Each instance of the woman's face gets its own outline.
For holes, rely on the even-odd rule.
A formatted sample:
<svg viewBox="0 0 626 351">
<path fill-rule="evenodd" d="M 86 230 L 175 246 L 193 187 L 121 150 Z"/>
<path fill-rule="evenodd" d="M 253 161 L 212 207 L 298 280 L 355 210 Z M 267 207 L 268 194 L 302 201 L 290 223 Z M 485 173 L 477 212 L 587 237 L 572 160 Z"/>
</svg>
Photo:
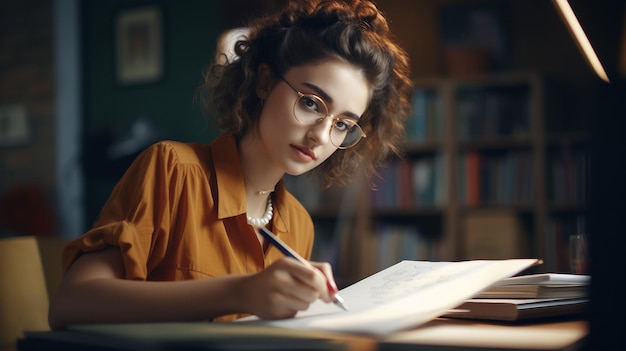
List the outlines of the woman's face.
<svg viewBox="0 0 626 351">
<path fill-rule="evenodd" d="M 264 103 L 259 122 L 259 131 L 261 140 L 271 161 L 284 172 L 291 175 L 300 175 L 313 169 L 327 159 L 338 149 L 330 140 L 330 130 L 334 123 L 333 118 L 329 116 L 319 123 L 312 125 L 303 125 L 294 116 L 294 105 L 299 97 L 297 91 L 303 94 L 312 94 L 322 99 L 326 106 L 330 115 L 338 117 L 357 121 L 366 109 L 370 98 L 370 87 L 360 70 L 347 63 L 334 59 L 328 59 L 323 61 L 291 68 L 282 77 L 276 77 L 273 86 L 264 98 Z"/>
</svg>

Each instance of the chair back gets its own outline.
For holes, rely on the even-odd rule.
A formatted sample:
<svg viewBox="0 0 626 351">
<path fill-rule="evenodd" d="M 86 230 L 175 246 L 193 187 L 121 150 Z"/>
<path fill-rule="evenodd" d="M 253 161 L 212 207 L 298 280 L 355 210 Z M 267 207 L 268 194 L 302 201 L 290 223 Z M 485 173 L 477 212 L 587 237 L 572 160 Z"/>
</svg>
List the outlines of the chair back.
<svg viewBox="0 0 626 351">
<path fill-rule="evenodd" d="M 27 237 L 0 238 L 0 347 L 16 344 L 17 339 L 22 337 L 24 331 L 45 331 L 50 329 L 47 321 L 49 301 L 45 276 L 37 240 L 34 236 Z"/>
</svg>

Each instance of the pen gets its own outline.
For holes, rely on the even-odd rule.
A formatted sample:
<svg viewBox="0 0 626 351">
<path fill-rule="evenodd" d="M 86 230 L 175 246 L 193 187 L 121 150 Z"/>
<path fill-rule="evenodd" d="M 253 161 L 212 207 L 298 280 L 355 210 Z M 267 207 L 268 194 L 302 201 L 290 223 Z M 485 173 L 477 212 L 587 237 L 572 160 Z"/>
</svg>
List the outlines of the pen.
<svg viewBox="0 0 626 351">
<path fill-rule="evenodd" d="M 281 240 L 277 236 L 267 229 L 263 227 L 256 227 L 260 234 L 264 237 L 273 245 L 280 250 L 283 254 L 287 256 L 295 259 L 301 263 L 310 266 L 310 263 L 294 251 Z M 340 307 L 346 311 L 348 310 L 342 298 L 337 294 L 335 294 L 333 302 Z M 331 286 L 329 281 L 327 279 L 327 284 L 328 288 L 332 290 Z"/>
</svg>

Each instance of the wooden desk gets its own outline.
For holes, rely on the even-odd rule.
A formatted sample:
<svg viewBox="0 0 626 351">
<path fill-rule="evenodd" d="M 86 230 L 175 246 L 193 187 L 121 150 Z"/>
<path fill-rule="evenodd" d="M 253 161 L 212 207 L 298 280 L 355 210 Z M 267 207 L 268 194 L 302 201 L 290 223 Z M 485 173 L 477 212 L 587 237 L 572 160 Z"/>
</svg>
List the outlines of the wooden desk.
<svg viewBox="0 0 626 351">
<path fill-rule="evenodd" d="M 487 323 L 468 320 L 461 320 L 441 318 L 432 321 L 416 329 L 395 333 L 380 341 L 379 351 L 402 350 L 466 350 L 470 351 L 485 350 L 517 350 L 551 351 L 560 350 L 580 350 L 583 346 L 588 333 L 588 322 L 580 320 L 515 324 Z"/>
<path fill-rule="evenodd" d="M 210 323 L 177 323 L 106 326 L 73 331 L 30 333 L 18 342 L 18 351 L 73 350 L 125 350 L 129 351 L 162 350 L 295 350 L 393 351 L 398 350 L 458 351 L 463 350 L 471 351 L 486 350 L 510 351 L 531 350 L 535 351 L 580 350 L 588 333 L 587 321 L 567 321 L 514 325 L 481 323 L 472 321 L 441 318 L 432 321 L 418 328 L 392 334 L 382 339 L 369 336 L 297 330 L 286 330 L 267 327 L 258 327 L 238 330 L 229 326 L 221 330 Z"/>
<path fill-rule="evenodd" d="M 257 351 L 304 350 L 314 351 L 345 350 L 349 347 L 354 347 L 354 350 L 376 351 L 376 340 L 372 338 L 309 330 L 286 329 L 268 326 L 248 326 L 236 323 L 180 322 L 182 323 L 146 323 L 83 325 L 72 327 L 68 330 L 51 332 L 30 332 L 17 342 L 17 351 L 81 351 L 85 350 L 106 351 L 148 351 L 157 350 L 170 351 L 229 350 L 238 351 L 253 350 Z"/>
</svg>

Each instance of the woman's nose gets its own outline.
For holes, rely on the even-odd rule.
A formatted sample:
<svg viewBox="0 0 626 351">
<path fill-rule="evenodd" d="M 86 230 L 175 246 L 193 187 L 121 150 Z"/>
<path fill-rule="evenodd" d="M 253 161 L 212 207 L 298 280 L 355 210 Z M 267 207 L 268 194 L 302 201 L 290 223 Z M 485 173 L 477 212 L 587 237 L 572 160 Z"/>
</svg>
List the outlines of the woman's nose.
<svg viewBox="0 0 626 351">
<path fill-rule="evenodd" d="M 322 145 L 330 142 L 330 128 L 332 127 L 333 119 L 332 115 L 328 115 L 319 119 L 317 123 L 309 127 L 307 134 L 308 137 L 315 140 L 317 144 Z"/>
</svg>

